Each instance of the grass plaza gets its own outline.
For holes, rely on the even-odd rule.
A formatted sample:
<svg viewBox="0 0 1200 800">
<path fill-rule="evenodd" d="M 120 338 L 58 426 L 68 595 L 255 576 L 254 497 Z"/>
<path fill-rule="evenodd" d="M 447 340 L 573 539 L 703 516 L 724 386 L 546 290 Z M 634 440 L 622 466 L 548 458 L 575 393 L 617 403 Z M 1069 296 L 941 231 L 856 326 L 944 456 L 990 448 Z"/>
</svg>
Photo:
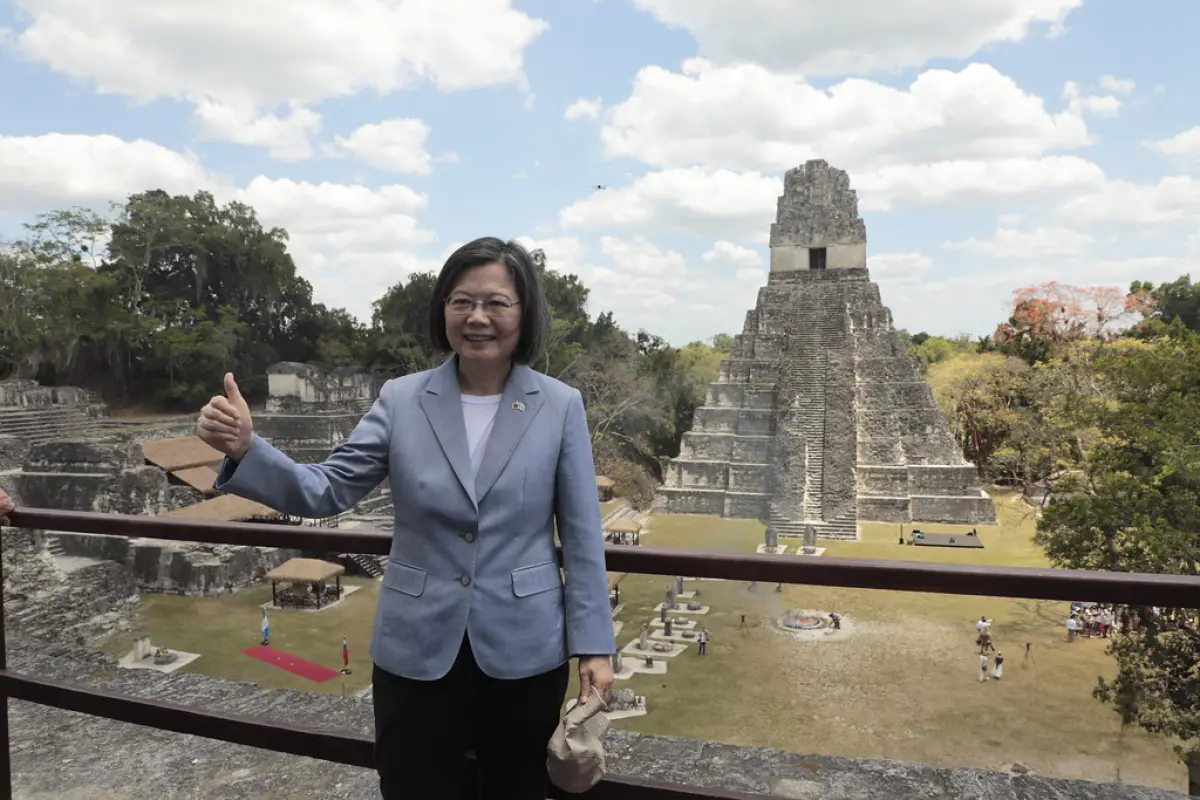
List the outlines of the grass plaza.
<svg viewBox="0 0 1200 800">
<path fill-rule="evenodd" d="M 635 674 L 614 684 L 646 697 L 646 715 L 613 720 L 614 728 L 748 745 L 772 746 L 793 752 L 913 761 L 940 767 L 1009 768 L 1015 763 L 1044 776 L 1139 784 L 1183 791 L 1186 771 L 1171 752 L 1172 743 L 1132 727 L 1123 731 L 1117 713 L 1090 696 L 1097 679 L 1114 671 L 1104 640 L 1081 638 L 1068 644 L 1064 625 L 1070 603 L 851 589 L 776 585 L 685 578 L 685 588 L 710 610 L 695 619 L 711 636 L 706 656 L 700 656 L 694 643 L 667 661 L 666 674 Z M 342 583 L 360 587 L 334 608 L 315 613 L 276 610 L 270 613 L 270 647 L 334 670 L 342 669 L 341 636 L 348 638 L 351 673 L 318 684 L 240 652 L 261 642 L 260 605 L 270 599 L 270 585 L 260 584 L 232 594 L 205 598 L 145 594 L 133 630 L 111 636 L 104 648 L 118 657 L 129 651 L 131 637 L 149 635 L 154 643 L 202 656 L 182 669 L 268 687 L 351 694 L 367 690 L 370 680 L 369 643 L 379 582 L 353 576 Z M 999 526 L 978 526 L 984 549 L 900 546 L 897 525 L 862 523 L 860 541 L 820 541 L 826 556 L 1014 566 L 1047 566 L 1033 540 L 1033 511 L 1016 496 L 996 493 Z M 649 546 L 751 553 L 763 542 L 763 525 L 758 521 L 672 515 L 650 517 L 642 541 Z M 621 607 L 615 618 L 618 650 L 637 639 L 642 625 L 656 619 L 671 578 L 630 574 L 621 579 Z M 1005 655 L 1003 679 L 980 682 L 975 622 L 987 616 L 996 648 Z M 792 611 L 839 613 L 843 628 L 834 635 L 798 635 L 777 623 Z M 928 532 L 964 534 L 976 526 L 921 525 Z M 577 693 L 574 677 L 567 697 Z"/>
</svg>

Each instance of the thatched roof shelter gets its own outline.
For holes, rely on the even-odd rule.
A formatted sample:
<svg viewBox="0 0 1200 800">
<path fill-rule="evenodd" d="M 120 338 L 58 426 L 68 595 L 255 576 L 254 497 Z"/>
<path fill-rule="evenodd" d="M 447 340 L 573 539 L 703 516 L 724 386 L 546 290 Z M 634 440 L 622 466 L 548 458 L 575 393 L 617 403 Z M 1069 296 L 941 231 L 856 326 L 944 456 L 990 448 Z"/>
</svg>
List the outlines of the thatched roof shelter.
<svg viewBox="0 0 1200 800">
<path fill-rule="evenodd" d="M 611 488 L 615 486 L 615 481 L 609 477 L 597 475 L 596 482 L 598 487 L 607 488 Z"/>
<path fill-rule="evenodd" d="M 279 512 L 259 503 L 233 495 L 219 495 L 195 504 L 168 511 L 157 516 L 167 518 L 192 519 L 218 522 L 235 521 L 244 521 L 256 519 L 275 519 L 281 516 Z"/>
<path fill-rule="evenodd" d="M 276 581 L 286 581 L 300 583 L 322 583 L 345 573 L 345 566 L 317 559 L 299 558 L 292 558 L 264 575 L 267 580 Z"/>
<path fill-rule="evenodd" d="M 626 517 L 618 520 L 607 526 L 607 530 L 616 533 L 638 533 L 642 530 L 642 525 L 634 521 L 630 518 Z"/>
</svg>

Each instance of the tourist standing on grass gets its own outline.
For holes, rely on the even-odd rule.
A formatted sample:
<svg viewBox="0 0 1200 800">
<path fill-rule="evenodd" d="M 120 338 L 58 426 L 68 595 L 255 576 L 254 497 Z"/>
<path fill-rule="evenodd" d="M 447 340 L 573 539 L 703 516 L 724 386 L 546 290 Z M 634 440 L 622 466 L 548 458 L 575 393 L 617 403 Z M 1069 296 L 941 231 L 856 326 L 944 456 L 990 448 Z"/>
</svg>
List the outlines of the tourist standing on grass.
<svg viewBox="0 0 1200 800">
<path fill-rule="evenodd" d="M 994 662 L 993 677 L 998 680 L 1002 678 L 1002 674 L 1004 658 L 1002 652 L 997 652 L 994 657 Z"/>
<path fill-rule="evenodd" d="M 610 657 L 615 651 L 596 479 L 585 411 L 579 391 L 532 369 L 547 340 L 551 319 L 539 276 L 529 254 L 517 244 L 487 237 L 462 246 L 448 258 L 434 286 L 429 327 L 435 345 L 454 354 L 439 367 L 389 380 L 348 439 L 321 464 L 301 465 L 253 434 L 250 412 L 232 374 L 225 376 L 225 396 L 216 396 L 203 408 L 196 428 L 200 438 L 226 455 L 214 488 L 254 500 L 294 517 L 325 518 L 348 509 L 386 478 L 396 510 L 390 560 L 382 582 L 371 645 L 377 769 L 384 798 L 442 800 L 463 795 L 463 751 L 475 748 L 486 799 L 543 800 L 548 795 L 547 744 L 558 725 L 569 676 L 569 658 L 577 658 L 581 702 L 588 702 L 591 688 L 606 696 L 614 679 Z M 562 545 L 565 587 L 556 555 L 555 525 Z"/>
<path fill-rule="evenodd" d="M 988 678 L 988 660 L 986 655 L 980 654 L 980 667 L 979 682 L 985 682 Z"/>
</svg>

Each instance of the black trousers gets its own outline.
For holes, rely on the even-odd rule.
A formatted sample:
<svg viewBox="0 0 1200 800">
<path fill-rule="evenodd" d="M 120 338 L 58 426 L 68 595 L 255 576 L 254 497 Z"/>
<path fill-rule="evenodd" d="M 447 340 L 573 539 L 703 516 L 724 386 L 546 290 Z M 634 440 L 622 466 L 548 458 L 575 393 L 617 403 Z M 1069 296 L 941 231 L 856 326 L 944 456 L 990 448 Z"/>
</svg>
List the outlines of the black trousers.
<svg viewBox="0 0 1200 800">
<path fill-rule="evenodd" d="M 375 753 L 382 797 L 386 800 L 461 800 L 467 787 L 463 756 L 465 750 L 474 748 L 481 779 L 482 800 L 546 800 L 549 786 L 546 765 L 548 743 L 558 724 L 569 679 L 569 661 L 550 671 L 523 679 L 505 680 L 489 677 L 479 668 L 466 636 L 451 671 L 438 680 L 424 681 L 402 678 L 373 665 L 372 678 L 376 737 Z"/>
</svg>

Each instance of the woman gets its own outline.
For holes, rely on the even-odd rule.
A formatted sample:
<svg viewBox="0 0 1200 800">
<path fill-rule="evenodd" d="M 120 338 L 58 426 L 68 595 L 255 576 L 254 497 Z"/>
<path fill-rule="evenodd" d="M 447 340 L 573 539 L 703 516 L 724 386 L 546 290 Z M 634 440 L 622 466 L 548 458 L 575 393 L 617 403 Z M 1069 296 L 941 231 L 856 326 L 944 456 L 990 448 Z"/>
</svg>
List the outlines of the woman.
<svg viewBox="0 0 1200 800">
<path fill-rule="evenodd" d="M 380 590 L 372 644 L 377 766 L 383 797 L 441 800 L 462 796 L 463 750 L 475 747 L 486 798 L 543 800 L 547 795 L 546 746 L 557 725 L 568 680 L 569 658 L 578 658 L 581 703 L 594 687 L 603 695 L 613 683 L 610 656 L 615 650 L 594 467 L 584 408 L 579 392 L 528 367 L 545 343 L 551 319 L 538 274 L 529 254 L 518 244 L 485 237 L 463 246 L 448 258 L 434 287 L 429 326 L 434 344 L 454 354 L 441 367 L 389 380 L 355 430 L 321 465 L 299 465 L 254 434 L 249 410 L 231 374 L 225 377 L 226 397 L 216 396 L 200 411 L 198 436 L 226 455 L 214 488 L 257 501 L 290 515 L 318 519 L 346 510 L 387 477 L 396 513 L 390 559 Z M 555 552 L 556 523 L 566 575 L 565 587 Z"/>
</svg>

